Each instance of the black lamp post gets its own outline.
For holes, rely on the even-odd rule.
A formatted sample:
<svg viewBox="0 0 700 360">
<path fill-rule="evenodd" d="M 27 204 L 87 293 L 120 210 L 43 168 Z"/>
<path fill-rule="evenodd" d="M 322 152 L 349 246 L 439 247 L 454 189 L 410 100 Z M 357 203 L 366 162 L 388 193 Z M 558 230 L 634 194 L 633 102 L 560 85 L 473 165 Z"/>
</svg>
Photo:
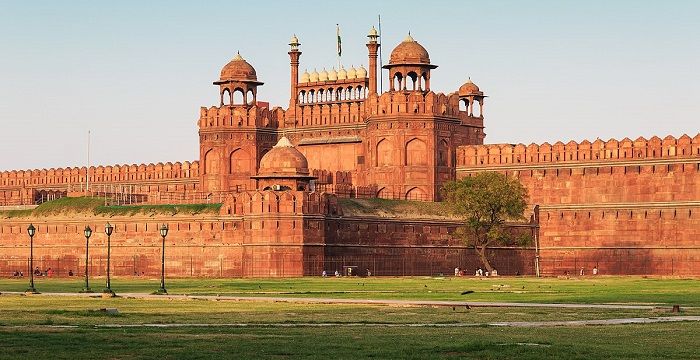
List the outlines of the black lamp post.
<svg viewBox="0 0 700 360">
<path fill-rule="evenodd" d="M 167 291 L 165 287 L 165 280 L 164 282 L 165 276 L 165 239 L 168 233 L 168 227 L 166 224 L 162 224 L 162 225 L 159 229 L 160 234 L 162 238 L 162 255 L 161 278 L 161 282 L 160 289 L 156 292 L 159 294 L 167 294 Z"/>
<path fill-rule="evenodd" d="M 27 232 L 30 237 L 30 261 L 29 265 L 30 283 L 29 287 L 26 291 L 26 293 L 36 294 L 38 293 L 35 288 L 34 283 L 34 278 L 33 255 L 33 236 L 35 235 L 36 229 L 31 223 L 27 228 Z"/>
<path fill-rule="evenodd" d="M 80 292 L 87 293 L 91 293 L 92 291 L 89 286 L 89 268 L 88 264 L 89 260 L 89 239 L 92 234 L 92 229 L 88 226 L 86 226 L 84 230 L 84 235 L 86 239 L 86 246 L 85 269 L 85 286 L 83 290 Z"/>
<path fill-rule="evenodd" d="M 115 295 L 111 288 L 110 268 L 111 246 L 111 235 L 113 232 L 114 227 L 109 222 L 105 226 L 105 233 L 108 237 L 107 242 L 107 272 L 106 287 L 102 293 L 107 296 L 114 297 Z"/>
</svg>

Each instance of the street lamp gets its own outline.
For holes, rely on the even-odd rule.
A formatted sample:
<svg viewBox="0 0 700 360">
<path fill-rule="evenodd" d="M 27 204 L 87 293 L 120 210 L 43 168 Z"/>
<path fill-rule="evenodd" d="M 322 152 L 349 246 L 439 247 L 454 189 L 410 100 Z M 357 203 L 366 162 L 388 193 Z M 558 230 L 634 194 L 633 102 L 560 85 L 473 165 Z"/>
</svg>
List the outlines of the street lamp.
<svg viewBox="0 0 700 360">
<path fill-rule="evenodd" d="M 111 288 L 110 268 L 111 246 L 111 235 L 113 232 L 114 227 L 109 222 L 105 226 L 105 233 L 108 237 L 107 242 L 107 272 L 106 287 L 102 294 L 110 297 L 114 297 L 115 295 Z"/>
<path fill-rule="evenodd" d="M 162 250 L 161 283 L 160 288 L 157 292 L 157 294 L 167 294 L 167 291 L 165 287 L 165 280 L 164 282 L 165 276 L 164 277 L 165 269 L 165 239 L 168 233 L 168 226 L 164 223 L 159 229 L 160 234 L 162 238 Z"/>
<path fill-rule="evenodd" d="M 89 269 L 88 265 L 89 259 L 89 238 L 91 237 L 92 233 L 92 229 L 88 226 L 86 226 L 84 230 L 84 235 L 86 239 L 86 243 L 85 272 L 85 286 L 83 290 L 80 292 L 87 293 L 91 293 L 92 291 L 89 286 Z"/>
<path fill-rule="evenodd" d="M 27 232 L 30 237 L 30 262 L 29 266 L 30 282 L 29 288 L 24 292 L 34 294 L 38 294 L 35 288 L 34 283 L 34 279 L 33 256 L 33 237 L 36 232 L 36 228 L 31 224 L 27 227 Z"/>
</svg>

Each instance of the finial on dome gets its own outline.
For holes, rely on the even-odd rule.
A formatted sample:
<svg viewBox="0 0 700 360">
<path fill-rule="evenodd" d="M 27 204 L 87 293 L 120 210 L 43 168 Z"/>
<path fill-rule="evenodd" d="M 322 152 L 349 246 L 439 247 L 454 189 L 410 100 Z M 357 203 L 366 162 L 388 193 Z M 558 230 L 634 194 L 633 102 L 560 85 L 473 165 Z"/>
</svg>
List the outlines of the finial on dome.
<svg viewBox="0 0 700 360">
<path fill-rule="evenodd" d="M 237 51 L 237 53 L 235 57 L 234 56 L 233 60 L 244 60 L 244 58 L 240 55 L 240 51 Z"/>
<path fill-rule="evenodd" d="M 283 133 L 283 135 L 279 140 L 275 146 L 274 144 L 274 148 L 287 147 L 294 147 L 293 145 L 287 137 Z"/>
<path fill-rule="evenodd" d="M 409 30 L 407 37 L 402 41 L 405 42 L 412 42 L 416 41 L 412 38 L 410 31 Z"/>
<path fill-rule="evenodd" d="M 378 32 L 373 25 L 367 36 L 370 40 L 371 41 L 376 41 L 379 36 L 378 37 Z"/>
<path fill-rule="evenodd" d="M 289 44 L 287 45 L 290 45 L 292 51 L 294 51 L 298 50 L 299 45 L 301 45 L 295 33 L 293 35 Z"/>
</svg>

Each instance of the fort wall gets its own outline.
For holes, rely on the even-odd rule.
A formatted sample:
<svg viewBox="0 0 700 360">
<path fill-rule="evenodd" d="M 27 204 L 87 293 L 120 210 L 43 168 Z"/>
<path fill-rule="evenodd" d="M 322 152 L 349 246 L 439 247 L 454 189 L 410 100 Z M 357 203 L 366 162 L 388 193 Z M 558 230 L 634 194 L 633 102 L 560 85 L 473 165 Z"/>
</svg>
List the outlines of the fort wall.
<svg viewBox="0 0 700 360">
<path fill-rule="evenodd" d="M 499 145 L 465 146 L 458 149 L 457 178 L 469 176 L 482 171 L 497 171 L 518 178 L 528 191 L 530 204 L 541 205 L 540 242 L 542 267 L 545 274 L 578 273 L 582 267 L 589 272 L 595 265 L 604 273 L 647 274 L 697 274 L 700 270 L 700 181 L 700 134 L 692 138 L 685 135 L 677 139 L 673 137 L 630 140 L 589 141 L 536 145 Z"/>
<path fill-rule="evenodd" d="M 108 221 L 115 226 L 112 238 L 112 273 L 116 276 L 140 276 L 157 277 L 160 271 L 161 241 L 158 231 L 160 224 L 167 223 L 170 230 L 166 239 L 166 270 L 169 277 L 204 276 L 208 277 L 285 276 L 320 275 L 323 270 L 331 272 L 353 266 L 363 275 L 368 268 L 374 275 L 423 275 L 450 274 L 455 267 L 470 269 L 479 266 L 472 250 L 452 235 L 460 223 L 448 220 L 394 219 L 372 217 L 344 217 L 335 196 L 297 191 L 257 191 L 228 194 L 218 214 L 184 215 L 148 215 L 99 217 L 76 214 L 55 216 L 41 219 L 7 218 L 0 223 L 0 276 L 9 276 L 16 271 L 27 272 L 29 244 L 26 228 L 31 221 L 37 229 L 34 244 L 35 263 L 42 271 L 52 267 L 57 276 L 66 276 L 71 269 L 76 276 L 83 274 L 85 249 L 84 226 L 89 225 L 92 229 L 89 264 L 91 276 L 103 276 L 106 272 L 106 237 L 103 226 Z M 494 264 L 502 274 L 531 274 L 533 270 L 534 249 L 499 248 L 493 250 Z M 532 223 L 513 226 L 514 231 L 531 233 L 537 229 Z"/>
</svg>

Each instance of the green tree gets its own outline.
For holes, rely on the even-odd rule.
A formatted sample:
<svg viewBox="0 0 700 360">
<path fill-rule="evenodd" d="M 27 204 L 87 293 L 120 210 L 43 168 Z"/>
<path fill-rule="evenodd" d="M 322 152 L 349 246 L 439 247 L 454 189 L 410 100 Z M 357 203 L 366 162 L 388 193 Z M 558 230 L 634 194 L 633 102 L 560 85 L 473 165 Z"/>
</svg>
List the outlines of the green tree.
<svg viewBox="0 0 700 360">
<path fill-rule="evenodd" d="M 456 235 L 461 237 L 468 245 L 473 246 L 485 268 L 491 273 L 493 269 L 486 255 L 487 249 L 491 246 L 507 246 L 516 244 L 525 245 L 529 237 L 515 237 L 507 232 L 505 226 L 506 221 L 515 221 L 524 219 L 527 197 L 527 191 L 518 180 L 496 172 L 481 172 L 474 176 L 446 183 L 443 189 L 444 199 L 455 214 L 464 218 L 465 226 L 457 231 Z"/>
</svg>

